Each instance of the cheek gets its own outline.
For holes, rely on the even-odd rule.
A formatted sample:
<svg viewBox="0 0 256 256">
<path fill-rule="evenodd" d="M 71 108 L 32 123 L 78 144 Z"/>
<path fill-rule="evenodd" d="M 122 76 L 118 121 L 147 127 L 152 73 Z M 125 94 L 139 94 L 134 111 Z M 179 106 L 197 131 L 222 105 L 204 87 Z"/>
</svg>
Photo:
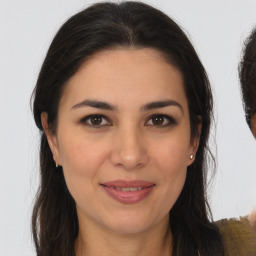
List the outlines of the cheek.
<svg viewBox="0 0 256 256">
<path fill-rule="evenodd" d="M 106 150 L 107 146 L 103 143 L 95 143 L 89 139 L 87 139 L 81 136 L 65 136 L 64 138 L 62 137 L 59 144 L 60 154 L 65 180 L 69 191 L 78 206 L 81 205 L 88 204 L 93 205 L 95 200 L 95 196 L 94 191 L 96 186 L 102 169 L 101 167 L 104 161 L 107 156 L 107 152 Z"/>
<path fill-rule="evenodd" d="M 166 173 L 169 170 L 177 171 L 186 169 L 188 163 L 189 155 L 189 149 L 190 149 L 189 145 L 188 140 L 184 141 L 180 140 L 165 140 L 157 147 L 155 147 L 153 155 L 155 156 L 156 162 L 162 166 L 163 167 L 159 169 L 164 169 Z"/>
<path fill-rule="evenodd" d="M 69 188 L 71 190 L 88 187 L 88 183 L 92 185 L 96 182 L 94 177 L 100 174 L 101 168 L 100 168 L 107 156 L 107 146 L 105 146 L 103 142 L 101 143 L 97 143 L 81 136 L 65 136 L 60 139 L 59 147 L 60 151 L 60 156 L 64 174 L 67 185 Z"/>
<path fill-rule="evenodd" d="M 167 193 L 178 194 L 180 193 L 183 187 L 186 178 L 187 168 L 186 159 L 184 158 L 184 154 L 183 154 L 177 150 L 174 150 L 165 155 L 163 153 L 161 158 L 158 162 L 160 166 L 158 170 L 161 170 L 161 174 L 165 182 L 165 189 Z"/>
<path fill-rule="evenodd" d="M 62 161 L 64 167 L 72 168 L 72 171 L 82 171 L 85 169 L 90 170 L 95 166 L 99 165 L 104 159 L 107 153 L 105 149 L 104 143 L 98 143 L 90 140 L 81 136 L 66 136 L 61 139 L 59 145 L 61 161 Z"/>
<path fill-rule="evenodd" d="M 161 146 L 157 148 L 154 154 L 156 159 L 155 162 L 161 178 L 161 185 L 163 189 L 164 196 L 164 200 L 167 200 L 170 204 L 170 208 L 174 204 L 177 199 L 183 188 L 187 172 L 188 154 L 189 144 L 184 140 L 182 144 L 179 140 L 170 140 L 169 143 L 166 140 Z"/>
<path fill-rule="evenodd" d="M 251 130 L 256 140 L 256 115 L 255 113 L 251 119 Z"/>
</svg>

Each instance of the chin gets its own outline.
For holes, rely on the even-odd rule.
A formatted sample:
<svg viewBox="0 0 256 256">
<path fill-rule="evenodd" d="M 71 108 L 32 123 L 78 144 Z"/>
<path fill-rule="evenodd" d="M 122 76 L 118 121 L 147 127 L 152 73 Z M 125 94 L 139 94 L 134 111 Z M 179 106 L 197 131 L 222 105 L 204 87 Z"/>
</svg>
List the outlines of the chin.
<svg viewBox="0 0 256 256">
<path fill-rule="evenodd" d="M 146 231 L 155 225 L 156 225 L 156 221 L 153 219 L 148 219 L 147 216 L 142 216 L 131 214 L 124 214 L 123 217 L 120 213 L 119 216 L 115 216 L 115 218 L 112 218 L 106 225 L 109 229 L 116 233 L 122 234 L 124 235 L 133 234 L 137 234 L 142 233 Z"/>
</svg>

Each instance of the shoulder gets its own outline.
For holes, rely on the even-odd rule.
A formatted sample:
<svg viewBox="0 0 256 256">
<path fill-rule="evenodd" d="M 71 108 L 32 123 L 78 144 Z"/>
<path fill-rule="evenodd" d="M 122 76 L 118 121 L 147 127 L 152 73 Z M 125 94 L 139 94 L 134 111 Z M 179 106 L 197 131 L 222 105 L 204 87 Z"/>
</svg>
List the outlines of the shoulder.
<svg viewBox="0 0 256 256">
<path fill-rule="evenodd" d="M 216 222 L 216 224 L 218 227 L 221 235 L 226 256 L 256 256 L 256 232 L 252 227 L 247 217 L 242 217 L 238 219 L 223 219 Z"/>
</svg>

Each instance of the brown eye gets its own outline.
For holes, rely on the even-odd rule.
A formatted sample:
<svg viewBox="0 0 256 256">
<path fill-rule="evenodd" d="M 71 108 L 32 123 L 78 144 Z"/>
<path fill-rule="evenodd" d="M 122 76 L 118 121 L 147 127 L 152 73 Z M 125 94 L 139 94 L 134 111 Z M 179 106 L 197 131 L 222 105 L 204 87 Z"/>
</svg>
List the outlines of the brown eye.
<svg viewBox="0 0 256 256">
<path fill-rule="evenodd" d="M 156 116 L 152 118 L 152 121 L 153 125 L 163 125 L 163 124 L 165 120 L 166 119 L 162 116 Z"/>
<path fill-rule="evenodd" d="M 95 114 L 97 115 L 91 115 L 87 116 L 82 119 L 81 120 L 80 122 L 88 126 L 97 128 L 99 127 L 108 126 L 106 125 L 111 125 L 111 124 L 108 120 L 104 115 L 99 115 Z"/>
<path fill-rule="evenodd" d="M 154 114 L 156 115 L 152 115 L 149 119 L 146 124 L 147 125 L 158 127 L 165 127 L 176 124 L 176 123 L 175 119 L 170 116 L 161 114 Z"/>
<path fill-rule="evenodd" d="M 95 125 L 96 126 L 101 125 L 102 121 L 102 117 L 100 116 L 93 116 L 88 119 L 90 120 L 88 120 L 91 125 Z"/>
</svg>

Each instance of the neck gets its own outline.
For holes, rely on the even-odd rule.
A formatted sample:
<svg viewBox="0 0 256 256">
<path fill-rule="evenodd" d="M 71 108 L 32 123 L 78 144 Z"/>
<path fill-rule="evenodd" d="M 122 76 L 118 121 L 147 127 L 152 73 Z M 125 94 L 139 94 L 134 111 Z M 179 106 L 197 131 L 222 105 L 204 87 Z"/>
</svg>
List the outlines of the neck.
<svg viewBox="0 0 256 256">
<path fill-rule="evenodd" d="M 93 256 L 97 255 L 106 256 L 138 256 L 136 255 L 145 256 L 154 256 L 158 255 L 165 256 L 170 256 L 172 249 L 172 236 L 170 231 L 168 222 L 168 218 L 163 221 L 164 222 L 158 224 L 154 227 L 150 228 L 150 230 L 143 231 L 139 233 L 133 234 L 122 234 L 100 227 L 87 225 L 86 227 L 79 222 L 79 233 L 78 237 L 75 242 L 75 248 L 76 256 Z"/>
</svg>

